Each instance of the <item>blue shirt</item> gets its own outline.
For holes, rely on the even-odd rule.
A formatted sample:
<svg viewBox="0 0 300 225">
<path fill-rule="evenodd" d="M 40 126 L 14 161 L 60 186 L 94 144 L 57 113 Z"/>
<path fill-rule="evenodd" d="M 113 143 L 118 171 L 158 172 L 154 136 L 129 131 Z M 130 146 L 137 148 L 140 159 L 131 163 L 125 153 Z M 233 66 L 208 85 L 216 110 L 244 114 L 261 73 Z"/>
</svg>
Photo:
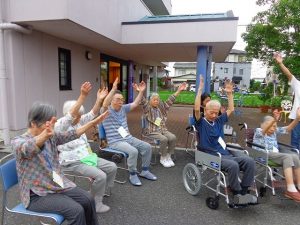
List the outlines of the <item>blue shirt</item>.
<svg viewBox="0 0 300 225">
<path fill-rule="evenodd" d="M 122 107 L 119 111 L 115 111 L 111 106 L 109 106 L 108 111 L 109 111 L 109 115 L 102 123 L 105 130 L 107 141 L 109 145 L 116 142 L 126 140 L 132 137 L 130 134 L 128 127 L 127 120 L 127 114 L 130 110 L 130 105 L 132 104 L 126 104 L 122 106 Z M 118 131 L 118 130 L 121 126 L 126 130 L 129 135 L 128 135 L 124 138 L 122 137 Z"/>
<path fill-rule="evenodd" d="M 197 148 L 202 151 L 215 155 L 216 155 L 217 151 L 223 155 L 230 155 L 229 151 L 227 149 L 223 149 L 223 148 L 218 141 L 219 137 L 223 138 L 224 141 L 224 134 L 223 127 L 226 122 L 228 122 L 228 118 L 227 113 L 222 113 L 214 122 L 210 122 L 208 121 L 203 117 L 202 117 L 197 121 L 196 122 L 195 126 L 198 132 L 199 137 L 198 141 L 199 140 Z"/>
</svg>

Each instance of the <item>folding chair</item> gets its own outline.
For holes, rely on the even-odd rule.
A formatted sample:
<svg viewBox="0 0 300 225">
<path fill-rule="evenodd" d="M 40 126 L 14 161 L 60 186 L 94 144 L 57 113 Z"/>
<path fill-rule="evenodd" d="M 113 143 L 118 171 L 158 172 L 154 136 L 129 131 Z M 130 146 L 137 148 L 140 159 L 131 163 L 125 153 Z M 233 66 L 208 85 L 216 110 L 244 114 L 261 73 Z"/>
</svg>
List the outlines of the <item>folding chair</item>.
<svg viewBox="0 0 300 225">
<path fill-rule="evenodd" d="M 127 162 L 128 154 L 124 152 L 114 149 L 110 147 L 106 147 L 104 148 L 100 147 L 100 150 L 108 152 L 115 153 L 122 155 L 124 159 L 124 165 L 123 167 L 119 167 L 118 165 L 118 169 L 124 170 L 128 171 L 127 166 Z M 102 123 L 101 122 L 98 126 L 99 136 L 100 141 L 105 140 L 106 140 L 106 135 L 105 130 Z M 115 182 L 122 184 L 126 183 L 126 179 L 124 180 L 117 180 L 116 178 Z"/>
<path fill-rule="evenodd" d="M 242 125 L 241 129 L 245 129 L 246 140 L 246 145 L 249 149 L 248 150 L 249 154 L 255 161 L 258 166 L 257 171 L 255 178 L 257 182 L 263 185 L 260 189 L 260 195 L 262 198 L 265 194 L 267 188 L 270 188 L 272 192 L 272 195 L 276 195 L 275 188 L 278 187 L 278 182 L 274 176 L 278 176 L 282 180 L 284 179 L 284 175 L 278 172 L 282 166 L 276 163 L 269 159 L 268 152 L 266 149 L 266 147 L 252 142 L 253 140 L 255 129 L 251 128 L 248 128 L 247 123 L 239 124 L 241 127 Z M 289 145 L 282 143 L 278 142 L 279 152 L 286 153 L 295 154 L 299 155 L 299 150 Z M 279 185 L 284 186 L 285 184 Z"/>
<path fill-rule="evenodd" d="M 150 136 L 145 133 L 145 129 L 146 129 L 148 125 L 147 123 L 148 123 L 145 117 L 143 115 L 141 118 L 141 128 L 142 130 L 141 135 L 141 139 L 147 142 L 153 146 L 154 146 L 154 162 L 151 162 L 151 164 L 155 165 L 157 162 L 157 155 L 159 152 L 160 139 L 156 139 Z"/>
<path fill-rule="evenodd" d="M 11 213 L 13 213 L 44 218 L 50 219 L 54 221 L 55 223 L 60 225 L 64 222 L 64 218 L 62 215 L 51 213 L 44 213 L 34 212 L 26 209 L 22 203 L 21 203 L 14 207 L 10 209 L 7 204 L 7 195 L 9 190 L 18 183 L 18 180 L 16 166 L 16 160 L 13 156 L 13 154 L 9 154 L 1 159 L 0 161 L 0 165 L 1 181 L 3 186 L 2 211 L 2 215 L 1 224 L 5 225 L 5 210 Z M 42 223 L 40 220 L 41 224 L 45 224 L 46 223 Z"/>
</svg>

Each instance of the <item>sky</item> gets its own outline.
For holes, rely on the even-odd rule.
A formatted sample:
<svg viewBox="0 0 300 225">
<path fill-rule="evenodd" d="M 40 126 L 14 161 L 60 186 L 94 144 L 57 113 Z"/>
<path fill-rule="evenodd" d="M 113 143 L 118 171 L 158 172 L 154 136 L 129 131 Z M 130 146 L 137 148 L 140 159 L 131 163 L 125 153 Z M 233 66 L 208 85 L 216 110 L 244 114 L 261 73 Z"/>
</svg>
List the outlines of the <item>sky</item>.
<svg viewBox="0 0 300 225">
<path fill-rule="evenodd" d="M 246 46 L 241 37 L 241 34 L 246 31 L 246 26 L 251 22 L 253 17 L 260 11 L 264 10 L 266 8 L 256 5 L 256 0 L 171 0 L 172 6 L 172 15 L 187 14 L 214 13 L 223 13 L 232 10 L 235 17 L 239 17 L 237 32 L 237 41 L 233 48 L 235 49 L 244 50 Z M 252 66 L 252 72 L 251 77 L 263 77 L 265 73 L 266 68 L 260 63 L 255 60 Z"/>
</svg>

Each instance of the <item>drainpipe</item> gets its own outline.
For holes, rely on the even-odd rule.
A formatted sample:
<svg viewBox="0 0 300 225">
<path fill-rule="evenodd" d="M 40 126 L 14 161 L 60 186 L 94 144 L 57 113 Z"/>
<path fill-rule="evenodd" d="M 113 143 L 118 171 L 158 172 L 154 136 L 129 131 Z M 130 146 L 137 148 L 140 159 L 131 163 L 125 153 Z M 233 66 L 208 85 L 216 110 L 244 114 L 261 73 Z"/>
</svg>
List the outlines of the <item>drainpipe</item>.
<svg viewBox="0 0 300 225">
<path fill-rule="evenodd" d="M 5 59 L 5 54 L 4 52 L 5 50 L 4 45 L 5 47 L 4 40 L 4 30 L 14 30 L 20 32 L 24 34 L 30 34 L 32 30 L 30 29 L 25 28 L 16 24 L 10 23 L 2 23 L 2 18 L 0 18 L 0 101 L 2 110 L 1 113 L 0 111 L 3 124 L 3 133 L 4 145 L 10 145 L 9 125 L 7 97 L 7 82 L 8 78 L 6 70 Z"/>
</svg>

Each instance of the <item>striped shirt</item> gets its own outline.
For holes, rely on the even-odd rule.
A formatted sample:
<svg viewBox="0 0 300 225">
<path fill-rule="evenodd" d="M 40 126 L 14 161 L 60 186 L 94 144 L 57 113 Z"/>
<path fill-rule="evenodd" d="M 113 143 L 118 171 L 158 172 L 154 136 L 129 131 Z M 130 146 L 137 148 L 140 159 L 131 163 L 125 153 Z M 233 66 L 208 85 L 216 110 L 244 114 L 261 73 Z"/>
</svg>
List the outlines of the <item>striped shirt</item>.
<svg viewBox="0 0 300 225">
<path fill-rule="evenodd" d="M 127 140 L 132 137 L 132 136 L 129 131 L 127 121 L 127 114 L 130 110 L 130 108 L 131 104 L 126 104 L 122 106 L 122 107 L 119 111 L 115 111 L 111 106 L 108 107 L 109 115 L 102 123 L 105 130 L 106 136 L 107 141 L 109 145 L 116 142 Z M 120 134 L 118 130 L 121 126 L 122 127 L 126 130 L 128 134 L 127 136 L 123 138 Z"/>
<path fill-rule="evenodd" d="M 167 131 L 166 123 L 167 119 L 167 114 L 170 108 L 175 101 L 176 97 L 172 95 L 165 101 L 160 101 L 160 102 L 157 108 L 151 106 L 149 100 L 148 102 L 144 96 L 140 104 L 143 106 L 143 115 L 145 119 L 145 126 L 143 132 L 143 133 L 147 134 L 152 133 L 162 133 L 166 131 Z M 156 126 L 155 122 L 157 118 L 161 118 L 160 126 Z"/>
<path fill-rule="evenodd" d="M 25 207 L 27 208 L 30 202 L 30 191 L 40 196 L 45 196 L 49 193 L 58 193 L 67 190 L 76 186 L 76 185 L 65 177 L 61 169 L 59 162 L 59 158 L 57 149 L 57 145 L 66 143 L 75 139 L 78 138 L 74 130 L 61 133 L 55 133 L 51 138 L 46 141 L 41 149 L 36 144 L 35 137 L 28 133 L 15 137 L 12 141 L 12 148 L 16 158 L 16 164 L 18 176 L 21 200 Z M 53 171 L 55 171 L 61 178 L 63 182 L 63 187 L 53 181 Z"/>
</svg>

